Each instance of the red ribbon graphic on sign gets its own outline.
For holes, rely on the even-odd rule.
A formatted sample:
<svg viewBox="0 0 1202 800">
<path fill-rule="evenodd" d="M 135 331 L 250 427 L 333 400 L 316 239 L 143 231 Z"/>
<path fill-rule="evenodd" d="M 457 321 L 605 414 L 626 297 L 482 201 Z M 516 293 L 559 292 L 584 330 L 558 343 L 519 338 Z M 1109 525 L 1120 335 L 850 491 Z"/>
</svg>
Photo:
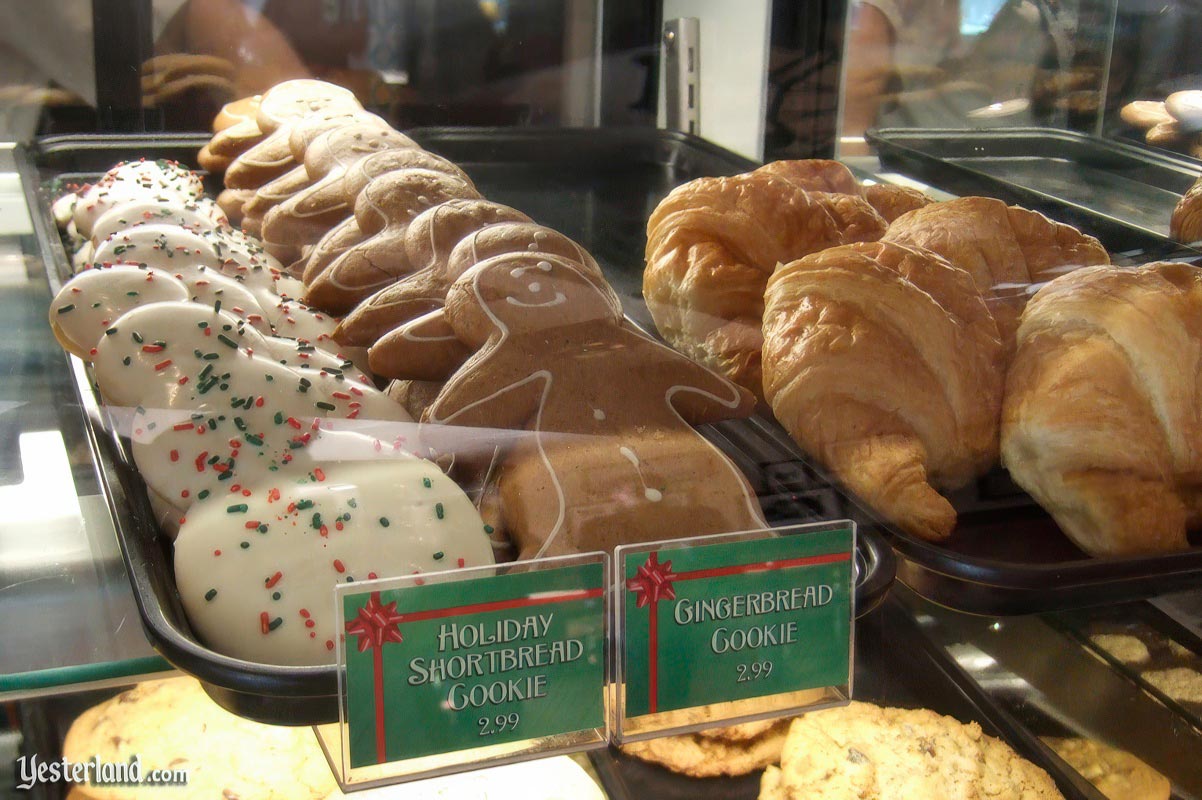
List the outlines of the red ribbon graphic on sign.
<svg viewBox="0 0 1202 800">
<path fill-rule="evenodd" d="M 345 628 L 347 633 L 358 637 L 357 646 L 361 653 L 371 648 L 373 652 L 373 666 L 377 755 L 380 764 L 386 760 L 386 741 L 384 711 L 383 663 L 382 656 L 384 643 L 399 643 L 403 641 L 398 624 L 403 618 L 396 610 L 396 601 L 381 606 L 380 592 L 372 592 L 367 603 L 359 609 L 356 618 L 346 623 Z"/>
<path fill-rule="evenodd" d="M 851 560 L 851 553 L 837 553 L 673 573 L 670 560 L 660 564 L 658 560 L 658 553 L 653 551 L 649 555 L 647 561 L 637 569 L 636 576 L 626 581 L 626 588 L 636 594 L 636 608 L 648 607 L 648 626 L 649 653 L 648 664 L 648 703 L 649 713 L 656 713 L 658 709 L 658 604 L 660 600 L 676 600 L 676 594 L 673 584 L 680 581 L 714 578 L 732 575 L 841 562 Z"/>
<path fill-rule="evenodd" d="M 658 553 L 652 552 L 645 563 L 638 568 L 636 577 L 629 579 L 626 583 L 627 588 L 636 593 L 636 608 L 648 607 L 649 611 L 649 703 L 650 713 L 655 713 L 657 709 L 658 683 L 658 603 L 661 599 L 674 601 L 676 597 L 672 583 L 680 577 L 671 571 L 671 560 L 660 564 L 658 560 Z"/>
</svg>

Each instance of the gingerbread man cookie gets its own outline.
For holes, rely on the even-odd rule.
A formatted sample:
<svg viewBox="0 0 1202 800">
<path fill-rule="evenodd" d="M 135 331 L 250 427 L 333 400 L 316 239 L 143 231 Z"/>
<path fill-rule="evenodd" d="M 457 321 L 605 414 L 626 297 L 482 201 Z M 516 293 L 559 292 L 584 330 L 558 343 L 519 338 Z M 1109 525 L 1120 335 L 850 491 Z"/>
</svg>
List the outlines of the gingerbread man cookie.
<svg viewBox="0 0 1202 800">
<path fill-rule="evenodd" d="M 257 121 L 258 109 L 262 99 L 259 94 L 226 104 L 217 115 L 213 123 L 214 135 L 201 151 L 211 160 L 219 160 L 227 165 L 236 157 L 265 138 L 265 134 L 259 127 Z M 201 165 L 206 169 L 210 168 L 201 161 Z"/>
<path fill-rule="evenodd" d="M 436 344 L 441 336 L 436 319 L 427 319 L 417 328 L 405 324 L 428 312 L 421 304 L 433 309 L 442 308 L 448 288 L 453 281 L 477 263 L 492 257 L 509 253 L 546 253 L 564 258 L 577 264 L 594 283 L 604 287 L 605 282 L 600 269 L 590 254 L 569 238 L 551 229 L 532 223 L 500 223 L 482 227 L 463 238 L 445 258 L 445 263 L 437 263 L 430 269 L 409 276 L 365 301 L 341 322 L 335 334 L 336 340 L 348 343 L 355 340 L 348 333 L 373 325 L 383 326 L 391 323 L 391 328 L 380 336 L 369 351 L 369 363 L 374 362 L 386 377 L 407 376 L 411 368 L 402 361 L 413 353 L 415 338 L 422 341 L 427 351 L 438 345 L 439 353 L 426 353 L 433 364 L 443 364 L 453 351 Z"/>
<path fill-rule="evenodd" d="M 214 134 L 247 120 L 255 120 L 262 95 L 253 95 L 251 96 L 243 97 L 225 104 L 214 117 L 211 129 Z"/>
<path fill-rule="evenodd" d="M 411 139 L 389 128 L 374 116 L 369 119 L 342 120 L 335 127 L 325 130 L 310 142 L 301 136 L 297 144 L 306 148 L 295 166 L 259 188 L 254 198 L 245 205 L 244 214 L 261 233 L 266 214 L 279 204 L 323 178 L 331 171 L 343 171 L 353 163 L 372 154 L 393 149 L 409 149 L 417 146 Z M 273 242 L 288 242 L 286 238 L 274 237 Z M 297 133 L 305 132 L 302 127 Z"/>
<path fill-rule="evenodd" d="M 352 247 L 364 241 L 369 236 L 361 230 L 353 215 L 329 230 L 316 244 L 311 247 L 303 261 L 301 276 L 302 282 L 307 286 L 314 282 L 336 259 Z"/>
<path fill-rule="evenodd" d="M 325 133 L 350 125 L 388 129 L 387 123 L 379 117 L 362 110 L 332 110 L 287 120 L 261 141 L 238 156 L 228 168 L 224 180 L 226 187 L 232 189 L 257 189 L 267 183 L 302 165 L 306 148 L 315 139 Z"/>
<path fill-rule="evenodd" d="M 691 426 L 748 414 L 754 402 L 749 393 L 626 325 L 616 295 L 577 263 L 550 254 L 522 253 L 499 256 L 479 263 L 457 279 L 448 293 L 445 316 L 458 339 L 476 353 L 453 374 L 423 417 L 429 422 L 530 431 L 505 456 L 499 481 L 505 524 L 525 557 L 612 548 L 615 544 L 662 539 L 666 532 L 712 533 L 765 527 L 762 514 L 747 481 L 734 465 Z"/>
<path fill-rule="evenodd" d="M 265 238 L 272 241 L 287 241 L 315 244 L 333 227 L 351 215 L 357 198 L 370 181 L 386 173 L 402 169 L 418 168 L 448 173 L 470 184 L 470 179 L 454 164 L 416 146 L 392 149 L 372 154 L 353 163 L 349 167 L 326 169 L 321 178 L 278 203 L 264 214 L 262 230 Z M 329 147 L 329 142 L 314 143 L 313 152 L 305 155 L 306 170 L 316 175 L 323 167 L 318 161 L 322 156 L 321 149 Z"/>
<path fill-rule="evenodd" d="M 448 275 L 447 264 L 461 241 L 483 229 L 496 227 L 501 223 L 527 223 L 550 236 L 566 238 L 547 229 L 533 225 L 525 214 L 510 207 L 484 200 L 466 199 L 448 201 L 425 211 L 416 217 L 406 230 L 404 238 L 405 255 L 413 270 L 395 283 L 380 290 L 360 303 L 340 323 L 336 337 L 341 342 L 358 346 L 370 346 L 389 331 L 423 314 L 442 307 L 448 287 L 456 275 Z M 509 249 L 526 249 L 522 243 Z"/>
<path fill-rule="evenodd" d="M 309 304 L 335 314 L 344 314 L 365 298 L 414 270 L 405 253 L 405 235 L 409 225 L 421 212 L 452 199 L 461 198 L 475 199 L 481 197 L 471 184 L 446 173 L 422 169 L 407 169 L 387 173 L 371 181 L 359 196 L 355 205 L 355 217 L 359 230 L 370 237 L 340 255 L 308 285 L 304 300 Z"/>
<path fill-rule="evenodd" d="M 225 189 L 216 197 L 216 203 L 227 216 L 231 225 L 240 227 L 244 218 L 244 210 L 246 205 L 254 196 L 256 192 L 249 190 L 237 190 Z"/>
<path fill-rule="evenodd" d="M 351 91 L 331 83 L 310 79 L 294 79 L 277 84 L 262 95 L 256 114 L 256 122 L 260 130 L 269 134 L 288 121 L 327 111 L 362 111 L 362 107 Z"/>
</svg>

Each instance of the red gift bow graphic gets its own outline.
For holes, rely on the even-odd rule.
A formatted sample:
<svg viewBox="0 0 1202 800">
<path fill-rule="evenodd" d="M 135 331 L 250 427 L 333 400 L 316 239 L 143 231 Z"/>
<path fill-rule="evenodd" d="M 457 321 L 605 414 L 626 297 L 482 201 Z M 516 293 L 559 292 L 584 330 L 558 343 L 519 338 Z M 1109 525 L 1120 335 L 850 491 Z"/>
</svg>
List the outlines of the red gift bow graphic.
<svg viewBox="0 0 1202 800">
<path fill-rule="evenodd" d="M 626 581 L 626 588 L 636 593 L 636 608 L 648 607 L 649 621 L 648 635 L 649 639 L 648 670 L 649 713 L 655 713 L 657 709 L 658 683 L 658 603 L 661 599 L 668 600 L 676 600 L 676 595 L 672 585 L 680 576 L 672 572 L 671 561 L 659 564 L 657 552 L 652 552 L 645 563 L 638 568 L 636 576 Z"/>
<path fill-rule="evenodd" d="M 404 618 L 396 610 L 396 601 L 381 606 L 379 591 L 371 593 L 366 604 L 358 610 L 356 618 L 346 623 L 345 628 L 347 633 L 358 637 L 357 646 L 361 653 L 371 648 L 373 652 L 373 667 L 377 757 L 380 764 L 386 760 L 386 741 L 384 711 L 383 663 L 382 656 L 384 643 L 399 643 L 404 640 L 397 624 Z"/>
<path fill-rule="evenodd" d="M 672 584 L 676 582 L 721 577 L 733 575 L 850 561 L 851 553 L 843 552 L 687 571 L 679 573 L 672 572 L 671 561 L 658 563 L 658 552 L 652 552 L 645 563 L 637 569 L 636 577 L 626 580 L 626 588 L 636 594 L 636 608 L 648 607 L 649 613 L 648 703 L 649 713 L 656 713 L 658 708 L 658 601 L 663 600 L 676 600 L 676 594 Z"/>
</svg>

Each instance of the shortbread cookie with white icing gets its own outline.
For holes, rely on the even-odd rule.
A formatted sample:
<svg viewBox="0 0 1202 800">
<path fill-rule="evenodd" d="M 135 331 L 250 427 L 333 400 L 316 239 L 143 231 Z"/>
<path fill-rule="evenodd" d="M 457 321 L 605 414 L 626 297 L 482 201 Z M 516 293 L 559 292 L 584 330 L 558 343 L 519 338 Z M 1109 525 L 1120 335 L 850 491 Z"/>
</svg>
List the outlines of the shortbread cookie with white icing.
<svg viewBox="0 0 1202 800">
<path fill-rule="evenodd" d="M 353 433 L 340 420 L 410 420 L 402 408 L 374 387 L 351 376 L 341 367 L 304 368 L 279 362 L 300 359 L 306 345 L 265 337 L 233 316 L 196 303 L 162 302 L 136 308 L 117 319 L 97 345 L 94 366 L 99 389 L 110 405 L 133 409 L 130 425 L 134 459 L 149 487 L 178 508 L 212 495 L 238 493 L 267 473 L 291 464 L 310 465 L 328 459 L 371 458 L 393 444 Z M 281 356 L 284 346 L 298 350 L 293 359 Z"/>
<path fill-rule="evenodd" d="M 169 224 L 189 228 L 195 231 L 216 229 L 229 226 L 229 220 L 224 211 L 210 198 L 202 197 L 195 200 L 184 201 L 168 200 L 141 200 L 115 206 L 97 219 L 92 228 L 92 243 L 98 244 L 116 233 L 130 228 L 148 224 Z"/>
<path fill-rule="evenodd" d="M 72 257 L 73 271 L 77 272 L 92 266 L 97 245 L 117 233 L 133 227 L 148 224 L 166 224 L 177 225 L 195 231 L 211 230 L 229 226 L 229 220 L 224 211 L 213 201 L 205 196 L 193 201 L 171 199 L 137 200 L 113 206 L 93 223 L 91 239 L 81 241 L 75 236 L 76 249 Z"/>
<path fill-rule="evenodd" d="M 200 231 L 169 225 L 150 224 L 116 232 L 97 248 L 95 259 L 100 264 L 141 264 L 161 269 L 192 284 L 204 270 L 222 273 L 242 283 L 254 297 L 262 314 L 278 335 L 305 340 L 331 353 L 342 354 L 359 363 L 366 363 L 363 354 L 342 347 L 331 338 L 337 321 L 293 299 L 292 293 L 301 284 L 283 274 L 280 264 L 250 238 L 229 228 Z"/>
<path fill-rule="evenodd" d="M 467 496 L 430 461 L 413 459 L 386 463 L 334 464 L 306 473 L 288 469 L 253 487 L 249 498 L 217 498 L 192 506 L 175 542 L 176 579 L 183 605 L 194 630 L 209 646 L 229 655 L 262 663 L 293 665 L 333 663 L 335 639 L 331 589 L 339 583 L 494 563 L 483 521 Z"/>
<path fill-rule="evenodd" d="M 95 183 L 81 190 L 75 203 L 72 218 L 79 235 L 86 239 L 91 237 L 93 225 L 100 217 L 113 208 L 126 203 L 154 200 L 185 202 L 194 201 L 203 196 L 204 188 L 200 177 L 176 162 L 166 160 L 118 163 Z"/>
<path fill-rule="evenodd" d="M 258 282 L 270 287 L 273 275 L 283 271 L 282 265 L 263 250 L 261 243 L 229 228 L 206 230 L 195 230 L 171 224 L 146 224 L 117 231 L 97 244 L 94 260 L 99 263 L 140 263 L 174 272 L 190 263 L 200 264 L 232 274 L 241 274 L 251 282 Z"/>
<path fill-rule="evenodd" d="M 233 315 L 265 335 L 281 333 L 285 336 L 271 348 L 276 358 L 290 365 L 315 368 L 334 367 L 351 376 L 345 363 L 348 359 L 326 349 L 317 350 L 303 345 L 318 343 L 307 340 L 303 333 L 326 337 L 325 327 L 312 331 L 316 324 L 329 325 L 324 316 L 302 308 L 298 303 L 271 295 L 262 295 L 268 302 L 266 309 L 241 282 L 218 271 L 200 267 L 184 270 L 174 274 L 142 265 L 119 264 L 106 267 L 98 266 L 80 273 L 65 284 L 51 304 L 50 323 L 57 339 L 65 349 L 89 362 L 97 342 L 120 316 L 137 307 L 155 302 L 192 301 Z M 368 378 L 355 367 L 349 367 L 355 379 L 367 382 Z M 327 344 L 329 339 L 317 339 Z"/>
<path fill-rule="evenodd" d="M 53 334 L 64 349 L 87 361 L 94 357 L 96 344 L 116 319 L 136 306 L 155 302 L 188 301 L 191 293 L 183 282 L 160 270 L 127 265 L 82 272 L 64 285 L 51 303 L 49 316 Z"/>
</svg>

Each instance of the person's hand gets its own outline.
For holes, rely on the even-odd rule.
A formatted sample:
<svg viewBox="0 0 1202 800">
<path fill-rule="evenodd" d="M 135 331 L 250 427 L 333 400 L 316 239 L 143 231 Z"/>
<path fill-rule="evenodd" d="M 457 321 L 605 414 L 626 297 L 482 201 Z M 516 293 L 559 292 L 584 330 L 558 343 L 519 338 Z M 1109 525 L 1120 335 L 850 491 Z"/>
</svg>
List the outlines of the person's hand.
<svg viewBox="0 0 1202 800">
<path fill-rule="evenodd" d="M 275 25 L 262 14 L 236 0 L 188 0 L 171 21 L 155 45 L 161 58 L 179 57 L 185 61 L 156 63 L 152 74 L 160 74 L 169 81 L 184 73 L 196 86 L 190 87 L 180 83 L 180 89 L 212 87 L 226 90 L 225 80 L 233 86 L 228 90 L 229 98 L 259 94 L 274 85 L 289 79 L 310 77 L 310 72 L 288 40 Z"/>
<path fill-rule="evenodd" d="M 228 102 L 237 96 L 237 88 L 234 82 L 236 71 L 234 64 L 226 59 L 214 56 L 177 53 L 156 56 L 143 63 L 141 82 L 144 105 L 148 107 L 161 106 L 192 92 L 201 92 L 220 103 Z"/>
</svg>

